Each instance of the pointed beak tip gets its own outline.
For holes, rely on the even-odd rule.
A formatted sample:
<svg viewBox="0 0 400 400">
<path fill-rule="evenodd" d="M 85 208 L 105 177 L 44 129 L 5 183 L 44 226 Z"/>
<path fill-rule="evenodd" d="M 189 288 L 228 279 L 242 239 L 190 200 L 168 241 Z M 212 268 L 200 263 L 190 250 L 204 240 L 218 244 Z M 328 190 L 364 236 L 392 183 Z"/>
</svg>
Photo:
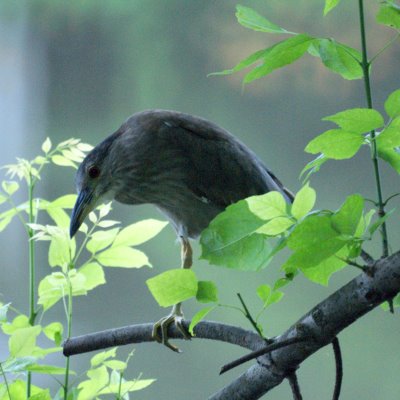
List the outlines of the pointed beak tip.
<svg viewBox="0 0 400 400">
<path fill-rule="evenodd" d="M 73 238 L 79 229 L 83 221 L 88 213 L 91 209 L 92 193 L 85 190 L 79 192 L 77 200 L 74 207 L 72 211 L 70 222 L 70 228 L 69 232 L 70 238 Z"/>
</svg>

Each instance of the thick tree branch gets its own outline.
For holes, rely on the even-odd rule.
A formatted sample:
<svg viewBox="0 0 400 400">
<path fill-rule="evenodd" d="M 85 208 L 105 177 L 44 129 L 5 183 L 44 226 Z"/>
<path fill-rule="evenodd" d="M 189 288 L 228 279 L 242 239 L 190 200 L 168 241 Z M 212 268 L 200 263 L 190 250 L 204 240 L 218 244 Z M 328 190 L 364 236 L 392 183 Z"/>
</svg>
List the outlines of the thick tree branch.
<svg viewBox="0 0 400 400">
<path fill-rule="evenodd" d="M 338 333 L 362 316 L 383 302 L 394 297 L 400 290 L 400 251 L 391 256 L 378 261 L 370 270 L 368 275 L 363 273 L 338 290 L 311 310 L 279 337 L 275 338 L 274 343 L 278 343 L 293 338 L 301 338 L 301 342 L 275 350 L 271 353 L 258 357 L 257 364 L 254 365 L 228 385 L 209 398 L 213 400 L 222 400 L 257 399 L 277 385 L 290 374 L 309 356 L 332 341 Z M 71 355 L 117 345 L 147 341 L 152 341 L 151 332 L 152 324 L 145 324 L 136 326 L 114 329 L 70 339 L 64 345 L 64 355 Z M 215 340 L 220 340 L 241 346 L 255 351 L 265 346 L 265 342 L 256 334 L 243 329 L 213 322 L 203 321 L 196 326 L 194 331 L 197 338 L 205 338 Z M 172 325 L 169 334 L 171 338 L 178 338 L 182 337 Z"/>
</svg>

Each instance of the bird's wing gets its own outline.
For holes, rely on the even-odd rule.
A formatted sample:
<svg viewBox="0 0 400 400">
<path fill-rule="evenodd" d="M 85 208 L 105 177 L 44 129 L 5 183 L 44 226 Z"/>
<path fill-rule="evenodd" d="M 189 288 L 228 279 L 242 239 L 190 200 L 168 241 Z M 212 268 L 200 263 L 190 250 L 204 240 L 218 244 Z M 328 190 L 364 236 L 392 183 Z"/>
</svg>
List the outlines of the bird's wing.
<svg viewBox="0 0 400 400">
<path fill-rule="evenodd" d="M 198 197 L 219 207 L 224 208 L 233 203 L 252 195 L 262 194 L 273 190 L 277 190 L 283 193 L 288 201 L 292 201 L 292 195 L 253 152 L 229 133 L 216 125 L 200 118 L 185 115 L 185 118 L 175 118 L 169 121 L 172 137 L 176 144 L 184 154 L 186 172 L 185 177 L 188 188 Z"/>
</svg>

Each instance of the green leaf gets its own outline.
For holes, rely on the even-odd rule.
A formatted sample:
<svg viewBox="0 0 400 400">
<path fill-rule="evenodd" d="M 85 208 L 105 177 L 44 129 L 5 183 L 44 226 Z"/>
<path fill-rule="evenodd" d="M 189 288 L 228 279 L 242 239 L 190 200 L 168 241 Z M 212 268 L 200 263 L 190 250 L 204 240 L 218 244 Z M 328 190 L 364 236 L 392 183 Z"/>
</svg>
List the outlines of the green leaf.
<svg viewBox="0 0 400 400">
<path fill-rule="evenodd" d="M 76 202 L 77 196 L 76 194 L 68 194 L 60 197 L 51 202 L 45 207 L 46 209 L 57 208 L 63 208 L 72 209 L 74 206 Z"/>
<path fill-rule="evenodd" d="M 282 278 L 279 278 L 275 283 L 272 290 L 277 291 L 277 288 L 278 289 L 287 285 L 293 281 L 293 277 L 286 277 Z"/>
<path fill-rule="evenodd" d="M 330 116 L 323 118 L 323 120 L 331 121 L 337 124 L 341 128 L 346 131 L 350 132 L 359 133 L 365 133 L 374 130 L 383 126 L 384 124 L 384 120 L 381 114 L 377 111 L 373 109 L 359 108 L 355 108 L 353 109 L 349 109 Z"/>
<path fill-rule="evenodd" d="M 0 323 L 6 322 L 7 320 L 7 313 L 9 308 L 11 304 L 12 303 L 9 303 L 5 304 L 1 304 L 0 309 Z"/>
<path fill-rule="evenodd" d="M 66 369 L 65 368 L 49 365 L 35 364 L 27 367 L 26 370 L 32 372 L 44 374 L 57 375 L 64 375 L 66 371 Z M 69 370 L 69 373 L 75 374 L 73 371 Z"/>
<path fill-rule="evenodd" d="M 0 393 L 0 400 L 19 400 L 26 399 L 27 387 L 26 382 L 18 379 L 8 383 L 8 393 Z M 31 395 L 28 400 L 52 400 L 48 389 L 42 389 L 34 385 L 31 385 Z"/>
<path fill-rule="evenodd" d="M 101 219 L 108 215 L 110 212 L 112 208 L 112 203 L 110 200 L 110 202 L 103 204 L 102 204 L 96 208 L 99 210 L 99 219 Z"/>
<path fill-rule="evenodd" d="M 275 70 L 284 66 L 292 63 L 301 57 L 305 53 L 312 42 L 313 38 L 305 34 L 300 34 L 280 42 L 271 47 L 264 55 L 262 64 L 256 67 L 246 75 L 243 81 L 245 83 L 249 83 L 253 81 L 269 74 Z"/>
<path fill-rule="evenodd" d="M 59 229 L 53 229 L 51 237 L 51 241 L 48 254 L 48 262 L 51 267 L 57 266 L 64 267 L 70 263 L 75 254 L 75 250 L 76 248 L 74 239 L 70 239 L 68 234 L 65 230 Z"/>
<path fill-rule="evenodd" d="M 84 287 L 88 292 L 98 286 L 106 283 L 105 276 L 103 269 L 99 264 L 95 262 L 85 264 L 79 269 L 79 273 L 85 277 Z"/>
<path fill-rule="evenodd" d="M 291 214 L 298 220 L 302 219 L 305 215 L 311 211 L 314 206 L 316 199 L 316 193 L 314 189 L 310 187 L 308 182 L 296 195 L 291 208 Z"/>
<path fill-rule="evenodd" d="M 235 67 L 218 72 L 211 73 L 206 76 L 223 75 L 229 75 L 239 71 L 246 68 L 250 66 L 261 59 L 263 59 L 271 49 L 272 48 L 266 48 L 268 49 L 263 49 L 251 54 L 251 55 L 247 57 L 238 63 Z"/>
<path fill-rule="evenodd" d="M 389 95 L 387 99 L 384 104 L 385 110 L 389 117 L 394 118 L 400 116 L 400 89 L 397 89 Z"/>
<path fill-rule="evenodd" d="M 95 399 L 102 388 L 103 388 L 109 383 L 109 377 L 106 366 L 102 366 L 95 369 L 90 369 L 87 373 L 89 379 L 79 383 L 78 388 L 79 389 L 78 400 Z"/>
<path fill-rule="evenodd" d="M 206 259 L 211 263 L 215 265 L 219 265 L 234 269 L 247 270 L 258 270 L 265 267 L 270 258 L 271 250 L 263 235 L 256 233 L 256 230 L 262 226 L 264 222 L 250 211 L 246 201 L 242 200 L 235 204 L 228 206 L 226 210 L 219 214 L 202 233 L 200 241 L 202 249 L 201 259 Z"/>
<path fill-rule="evenodd" d="M 47 154 L 50 150 L 52 146 L 52 145 L 51 141 L 49 137 L 48 136 L 44 142 L 43 141 L 42 148 L 41 146 L 43 152 Z"/>
<path fill-rule="evenodd" d="M 340 75 L 345 79 L 350 80 L 359 79 L 363 76 L 363 72 L 358 60 L 362 60 L 360 53 L 354 49 L 337 42 L 333 39 L 315 38 L 308 50 L 311 55 L 319 57 L 325 66 L 332 71 Z"/>
<path fill-rule="evenodd" d="M 356 194 L 349 196 L 338 211 L 332 216 L 332 224 L 333 228 L 339 232 L 340 234 L 353 236 L 355 233 L 362 217 L 362 214 L 364 206 L 364 201 L 363 196 Z"/>
<path fill-rule="evenodd" d="M 318 136 L 308 143 L 305 149 L 306 152 L 314 154 L 321 153 L 325 155 L 326 157 L 337 160 L 350 158 L 354 156 L 364 142 L 363 136 L 352 132 L 348 132 L 340 129 L 333 129 L 325 132 Z"/>
<path fill-rule="evenodd" d="M 286 216 L 287 214 L 287 204 L 283 196 L 280 192 L 276 191 L 272 191 L 265 194 L 250 197 L 245 200 L 247 202 L 249 210 L 255 215 L 263 220 L 269 220 L 277 217 Z"/>
<path fill-rule="evenodd" d="M 333 9 L 339 4 L 340 0 L 325 0 L 324 15 L 325 16 Z"/>
<path fill-rule="evenodd" d="M 383 130 L 380 134 L 376 136 L 376 143 L 378 156 L 387 162 L 400 174 L 400 153 L 399 149 L 400 143 L 400 117 L 396 117 L 391 123 L 388 127 Z"/>
<path fill-rule="evenodd" d="M 25 371 L 27 366 L 36 363 L 37 359 L 36 357 L 28 356 L 26 357 L 18 357 L 20 358 L 9 357 L 6 361 L 2 363 L 2 368 L 5 374 L 6 373 L 16 373 L 20 372 Z"/>
<path fill-rule="evenodd" d="M 5 192 L 10 196 L 14 193 L 19 189 L 19 185 L 18 182 L 14 181 L 3 181 L 2 183 L 2 187 L 4 191 Z"/>
<path fill-rule="evenodd" d="M 114 246 L 135 246 L 143 243 L 151 239 L 157 235 L 169 222 L 152 219 L 148 219 L 130 225 L 121 230 L 115 239 Z"/>
<path fill-rule="evenodd" d="M 259 228 L 258 228 L 256 232 L 259 233 L 269 236 L 277 236 L 287 231 L 295 222 L 291 219 L 287 217 L 276 217 L 265 224 Z"/>
<path fill-rule="evenodd" d="M 236 16 L 239 23 L 243 26 L 252 30 L 270 33 L 289 33 L 289 32 L 275 24 L 272 23 L 252 9 L 250 8 L 238 5 L 236 7 Z"/>
<path fill-rule="evenodd" d="M 272 290 L 270 286 L 265 284 L 264 285 L 260 285 L 257 289 L 257 293 L 258 297 L 262 300 L 264 309 L 266 308 L 270 305 L 276 303 L 280 301 L 284 294 L 283 292 L 276 290 Z"/>
<path fill-rule="evenodd" d="M 57 346 L 61 345 L 63 330 L 63 326 L 61 323 L 57 322 L 53 322 L 43 328 L 43 332 L 50 340 L 54 341 Z"/>
<path fill-rule="evenodd" d="M 16 357 L 23 357 L 32 355 L 33 351 L 36 346 L 36 337 L 40 334 L 41 330 L 41 326 L 29 326 L 31 327 L 22 328 L 14 331 L 10 337 L 9 342 L 9 349 L 11 356 Z"/>
<path fill-rule="evenodd" d="M 321 261 L 318 266 L 312 267 L 311 268 L 305 267 L 300 268 L 304 275 L 310 280 L 314 282 L 322 285 L 327 286 L 330 278 L 333 273 L 338 271 L 346 266 L 347 262 L 342 260 L 348 257 L 348 250 L 344 247 L 335 254 L 335 255 Z"/>
<path fill-rule="evenodd" d="M 385 213 L 385 215 L 377 219 L 368 229 L 369 232 L 372 236 L 378 228 L 384 223 L 395 210 L 396 209 L 393 209 Z"/>
<path fill-rule="evenodd" d="M 97 261 L 101 264 L 108 267 L 138 268 L 145 266 L 151 266 L 151 265 L 147 257 L 143 252 L 133 248 L 126 246 L 113 246 L 97 254 L 96 257 Z"/>
<path fill-rule="evenodd" d="M 104 363 L 105 360 L 116 357 L 116 355 L 117 347 L 115 347 L 108 350 L 104 351 L 103 351 L 95 355 L 91 358 L 91 367 L 94 368 Z"/>
<path fill-rule="evenodd" d="M 171 306 L 195 296 L 196 296 L 198 288 L 198 281 L 193 271 L 189 269 L 173 269 L 165 272 L 147 280 L 146 283 L 153 296 L 159 305 L 163 307 Z"/>
<path fill-rule="evenodd" d="M 104 228 L 108 228 L 116 225 L 121 223 L 119 221 L 111 220 L 103 220 L 98 223 L 98 227 Z"/>
<path fill-rule="evenodd" d="M 218 290 L 214 282 L 210 281 L 198 281 L 198 287 L 197 291 L 196 296 L 197 301 L 203 303 L 217 302 L 218 300 Z"/>
<path fill-rule="evenodd" d="M 384 25 L 395 28 L 396 29 L 400 29 L 400 8 L 394 4 L 388 3 L 390 2 L 384 2 L 386 3 L 381 4 L 380 8 L 376 17 L 377 22 Z"/>
<path fill-rule="evenodd" d="M 0 220 L 0 232 L 3 231 L 12 220 L 12 217 L 6 217 Z"/>
<path fill-rule="evenodd" d="M 56 154 L 51 157 L 51 161 L 55 164 L 59 166 L 67 166 L 72 167 L 76 169 L 77 167 L 75 163 L 62 155 Z"/>
<path fill-rule="evenodd" d="M 110 360 L 108 361 L 104 361 L 104 365 L 109 368 L 114 370 L 121 371 L 125 370 L 127 367 L 127 363 L 119 360 Z"/>
<path fill-rule="evenodd" d="M 356 237 L 360 237 L 363 235 L 370 224 L 372 218 L 376 212 L 376 210 L 375 209 L 371 209 L 364 215 L 360 219 L 360 220 L 354 235 Z"/>
<path fill-rule="evenodd" d="M 87 242 L 86 247 L 89 252 L 93 254 L 111 245 L 114 241 L 119 231 L 119 227 L 105 231 L 98 231 L 92 234 L 90 240 Z"/>
<path fill-rule="evenodd" d="M 210 312 L 216 308 L 216 306 L 208 306 L 210 307 L 206 307 L 198 311 L 192 318 L 191 322 L 189 326 L 189 332 L 192 336 L 196 336 L 195 335 L 193 331 L 196 325 L 206 317 Z"/>
<path fill-rule="evenodd" d="M 119 392 L 127 394 L 129 392 L 141 390 L 147 387 L 155 381 L 155 379 L 137 379 L 129 381 L 122 379 L 122 383 L 120 386 L 120 377 L 119 379 L 120 374 L 116 371 L 112 371 L 111 376 L 110 383 L 104 388 L 99 391 L 99 395 L 106 394 L 118 394 Z"/>
<path fill-rule="evenodd" d="M 79 143 L 76 145 L 78 149 L 84 152 L 88 152 L 92 150 L 93 148 L 93 146 L 89 144 L 85 143 Z"/>
<path fill-rule="evenodd" d="M 11 323 L 3 323 L 1 327 L 2 327 L 3 332 L 8 335 L 12 334 L 14 332 L 19 329 L 28 327 L 30 326 L 28 317 L 24 315 L 19 315 L 15 317 Z"/>
<path fill-rule="evenodd" d="M 311 215 L 305 219 L 295 227 L 288 239 L 287 244 L 290 249 L 295 250 L 284 265 L 285 271 L 288 266 L 298 268 L 310 268 L 319 264 L 325 259 L 336 253 L 347 243 L 339 238 L 340 234 L 332 227 L 330 215 Z"/>
<path fill-rule="evenodd" d="M 86 277 L 80 272 L 73 269 L 68 272 L 68 280 L 63 273 L 59 272 L 51 273 L 53 274 L 47 276 L 39 283 L 38 294 L 39 295 L 38 304 L 43 306 L 44 312 L 50 308 L 62 298 L 68 294 L 71 286 L 73 296 L 84 295 L 88 292 L 85 287 L 86 283 Z"/>
</svg>

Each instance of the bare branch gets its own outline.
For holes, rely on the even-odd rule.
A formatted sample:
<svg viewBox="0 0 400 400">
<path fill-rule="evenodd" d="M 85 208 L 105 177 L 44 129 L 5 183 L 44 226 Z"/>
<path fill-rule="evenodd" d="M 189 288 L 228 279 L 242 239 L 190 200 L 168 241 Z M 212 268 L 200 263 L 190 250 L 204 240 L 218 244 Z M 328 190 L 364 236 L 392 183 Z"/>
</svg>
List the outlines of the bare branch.
<svg viewBox="0 0 400 400">
<path fill-rule="evenodd" d="M 292 345 L 277 349 L 270 353 L 257 358 L 257 364 L 252 365 L 248 370 L 208 399 L 215 400 L 222 400 L 257 399 L 279 384 L 293 372 L 307 358 L 322 347 L 332 342 L 339 332 L 383 302 L 394 297 L 400 290 L 400 251 L 391 256 L 380 260 L 370 267 L 372 274 L 363 273 L 338 290 L 311 310 L 294 324 L 284 333 L 275 339 L 274 343 L 281 343 L 294 338 L 301 341 Z M 143 324 L 114 329 L 70 339 L 64 345 L 64 355 L 71 355 L 117 345 L 152 341 L 151 334 L 152 324 Z M 255 333 L 240 328 L 214 322 L 204 321 L 196 326 L 194 331 L 197 338 L 204 338 L 223 341 L 244 347 L 254 351 L 265 348 L 265 341 Z M 182 338 L 178 330 L 172 325 L 167 334 L 172 338 Z"/>
<path fill-rule="evenodd" d="M 146 323 L 145 324 L 133 325 L 103 331 L 75 337 L 65 341 L 63 347 L 63 352 L 65 356 L 69 356 L 120 345 L 155 341 L 152 335 L 153 323 Z M 265 346 L 265 340 L 255 333 L 242 328 L 216 322 L 206 321 L 202 321 L 194 328 L 195 338 L 200 338 L 221 341 L 229 343 L 252 350 L 257 350 Z M 168 337 L 172 339 L 183 339 L 182 333 L 172 323 L 168 329 Z M 190 321 L 184 321 L 185 328 L 189 327 Z"/>
</svg>

